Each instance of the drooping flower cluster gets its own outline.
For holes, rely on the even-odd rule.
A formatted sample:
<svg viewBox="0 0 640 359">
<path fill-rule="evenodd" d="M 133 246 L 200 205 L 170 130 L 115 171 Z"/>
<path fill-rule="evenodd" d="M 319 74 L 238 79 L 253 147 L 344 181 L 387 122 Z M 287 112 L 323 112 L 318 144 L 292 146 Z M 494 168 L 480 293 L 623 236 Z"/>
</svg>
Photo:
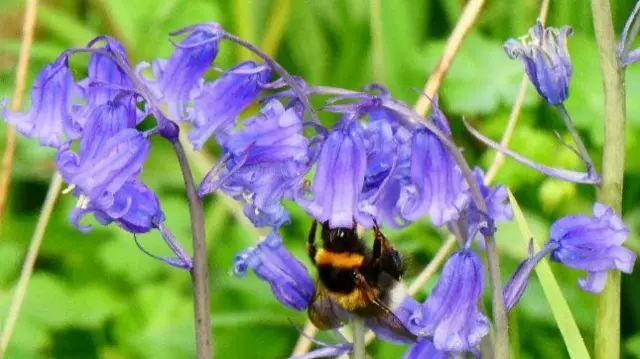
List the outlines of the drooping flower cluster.
<svg viewBox="0 0 640 359">
<path fill-rule="evenodd" d="M 156 257 L 174 266 L 191 269 L 191 260 L 165 225 L 159 198 L 141 179 L 140 174 L 151 150 L 151 137 L 159 135 L 172 142 L 181 161 L 178 121 L 189 127 L 187 138 L 196 151 L 217 143 L 223 155 L 197 186 L 197 195 L 203 197 L 220 190 L 242 204 L 246 215 L 256 227 L 271 227 L 270 235 L 235 257 L 234 273 L 242 277 L 249 269 L 268 283 L 276 299 L 289 308 L 305 311 L 317 288 L 307 269 L 285 247 L 277 229 L 291 220 L 283 201 L 295 202 L 315 220 L 331 228 L 360 226 L 367 229 L 378 223 L 398 228 L 427 217 L 435 227 L 447 227 L 459 236 L 461 248 L 446 261 L 436 286 L 422 304 L 408 295 L 392 310 L 405 327 L 418 337 L 404 358 L 448 357 L 450 353 L 476 352 L 478 344 L 489 332 L 489 320 L 479 309 L 485 282 L 482 258 L 470 248 L 478 233 L 490 240 L 496 230 L 495 223 L 511 220 L 513 215 L 504 186 L 487 186 L 481 168 L 471 171 L 453 146 L 451 128 L 435 97 L 431 114 L 426 120 L 395 99 L 381 85 L 368 85 L 362 92 L 308 86 L 302 79 L 293 77 L 254 47 L 225 32 L 218 24 L 191 25 L 170 35 L 185 35 L 169 58 L 132 67 L 121 44 L 106 35 L 92 40 L 86 48 L 69 50 L 39 72 L 31 93 L 32 108 L 25 112 L 10 112 L 2 101 L 2 117 L 22 134 L 56 150 L 55 166 L 79 202 L 69 219 L 82 232 L 91 229 L 80 221 L 90 212 L 101 225 L 113 223 L 133 234 L 157 230 L 177 258 Z M 602 291 L 607 270 L 632 271 L 635 255 L 621 245 L 629 231 L 610 208 L 596 203 L 593 217 L 567 216 L 552 225 L 548 245 L 521 263 L 502 292 L 508 310 L 523 296 L 531 270 L 546 255 L 570 267 L 587 271 L 587 278 L 579 282 L 581 288 L 594 292 Z M 522 59 L 529 77 L 544 100 L 563 109 L 572 72 L 566 45 L 571 28 L 545 29 L 539 21 L 524 44 L 510 41 L 505 45 L 508 55 Z M 265 62 L 244 61 L 211 80 L 210 72 L 222 40 L 234 41 L 257 53 Z M 586 174 L 543 167 L 501 148 L 513 156 L 546 173 L 581 183 L 598 183 L 599 179 L 578 140 L 579 154 L 588 165 Z M 335 123 L 327 128 L 318 121 L 306 97 L 316 94 L 332 96 L 321 110 L 334 115 Z M 69 56 L 79 52 L 90 52 L 87 77 L 76 82 L 69 67 Z M 345 343 L 333 345 L 318 343 L 323 347 L 307 358 L 346 354 L 353 348 Z M 371 318 L 365 323 L 386 341 L 407 342 Z M 136 127 L 149 115 L 155 118 L 156 126 L 144 132 Z M 260 106 L 257 114 L 245 116 L 256 103 Z"/>
</svg>

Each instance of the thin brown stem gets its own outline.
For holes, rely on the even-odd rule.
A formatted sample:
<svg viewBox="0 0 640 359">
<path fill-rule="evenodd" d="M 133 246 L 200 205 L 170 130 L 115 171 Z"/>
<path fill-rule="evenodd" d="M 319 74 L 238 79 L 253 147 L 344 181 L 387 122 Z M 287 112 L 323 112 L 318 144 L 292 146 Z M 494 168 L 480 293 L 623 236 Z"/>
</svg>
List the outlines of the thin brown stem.
<svg viewBox="0 0 640 359">
<path fill-rule="evenodd" d="M 21 44 L 16 72 L 16 82 L 12 100 L 10 106 L 13 111 L 18 111 L 21 109 L 28 70 L 30 53 L 33 41 L 33 36 L 36 24 L 37 0 L 26 0 L 25 14 L 23 23 Z M 0 227 L 1 229 L 2 220 L 10 183 L 15 149 L 16 137 L 16 130 L 11 126 L 6 133 L 5 145 L 0 172 Z"/>
<path fill-rule="evenodd" d="M 208 266 L 206 244 L 206 237 L 204 227 L 204 215 L 202 205 L 195 186 L 192 173 L 183 147 L 178 140 L 172 143 L 179 161 L 184 180 L 186 193 L 189 205 L 193 244 L 193 267 L 191 270 L 191 276 L 193 285 L 194 303 L 194 313 L 196 337 L 196 351 L 198 359 L 212 359 L 211 325 L 209 293 L 208 272 Z"/>
<path fill-rule="evenodd" d="M 507 148 L 513 135 L 519 116 L 523 104 L 525 99 L 529 83 L 528 74 L 524 74 L 516 100 L 513 106 L 504 132 L 500 142 L 501 147 Z M 495 156 L 485 176 L 485 183 L 488 184 L 493 181 L 493 180 L 504 163 L 506 157 L 504 153 L 497 150 Z M 547 18 L 550 0 L 544 0 L 541 6 L 539 14 L 540 21 L 544 24 Z"/>
<path fill-rule="evenodd" d="M 33 235 L 27 252 L 16 288 L 0 335 L 0 359 L 3 358 L 10 340 L 22 306 L 27 289 L 45 232 L 46 228 L 48 224 L 57 198 L 61 190 L 62 184 L 62 177 L 57 173 L 55 173 L 50 183 L 48 191 Z"/>
<path fill-rule="evenodd" d="M 434 97 L 438 90 L 444 77 L 448 71 L 454 60 L 464 39 L 474 24 L 484 4 L 485 0 L 470 0 L 467 4 L 453 31 L 447 41 L 442 57 L 423 88 L 423 93 L 419 98 L 414 108 L 416 112 L 422 116 L 426 114 L 430 107 L 432 98 Z"/>
</svg>

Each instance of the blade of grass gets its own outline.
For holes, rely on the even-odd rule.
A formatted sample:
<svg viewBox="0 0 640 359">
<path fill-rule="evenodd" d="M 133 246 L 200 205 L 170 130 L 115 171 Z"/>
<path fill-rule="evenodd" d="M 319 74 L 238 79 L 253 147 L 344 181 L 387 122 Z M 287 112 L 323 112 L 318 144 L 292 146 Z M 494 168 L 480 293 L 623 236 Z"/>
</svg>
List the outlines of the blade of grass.
<svg viewBox="0 0 640 359">
<path fill-rule="evenodd" d="M 61 176 L 56 172 L 53 176 L 33 235 L 28 249 L 13 297 L 0 334 L 0 359 L 4 357 L 7 348 L 13 333 L 27 290 L 43 238 L 57 199 L 62 187 L 63 182 Z"/>
<path fill-rule="evenodd" d="M 275 57 L 280 45 L 288 20 L 290 8 L 290 0 L 277 0 L 273 5 L 271 14 L 267 23 L 267 27 L 265 35 L 263 39 L 261 49 L 267 54 L 272 57 Z"/>
<path fill-rule="evenodd" d="M 79 46 L 84 45 L 93 38 L 98 35 L 95 31 L 86 24 L 64 12 L 41 3 L 37 12 L 37 19 L 39 26 L 46 30 L 65 43 L 65 45 L 74 46 Z"/>
<path fill-rule="evenodd" d="M 35 28 L 37 7 L 38 3 L 37 0 L 31 0 L 26 2 L 25 13 L 23 21 L 22 36 L 16 73 L 16 81 L 11 106 L 12 111 L 20 111 L 22 104 L 28 69 Z M 0 176 L 0 228 L 2 223 L 3 214 L 9 188 L 16 144 L 16 131 L 14 127 L 10 127 L 6 133 L 5 147 L 2 158 Z"/>
<path fill-rule="evenodd" d="M 540 282 L 566 346 L 570 356 L 573 359 L 589 359 L 590 355 L 567 302 L 562 293 L 559 285 L 551 269 L 547 259 L 544 259 L 534 268 Z M 515 198 L 512 193 L 508 191 L 510 202 L 513 209 L 514 216 L 517 223 L 523 239 L 523 249 L 526 250 L 529 240 L 534 237 Z M 541 240 L 534 240 L 534 245 L 536 252 L 541 246 Z"/>
</svg>

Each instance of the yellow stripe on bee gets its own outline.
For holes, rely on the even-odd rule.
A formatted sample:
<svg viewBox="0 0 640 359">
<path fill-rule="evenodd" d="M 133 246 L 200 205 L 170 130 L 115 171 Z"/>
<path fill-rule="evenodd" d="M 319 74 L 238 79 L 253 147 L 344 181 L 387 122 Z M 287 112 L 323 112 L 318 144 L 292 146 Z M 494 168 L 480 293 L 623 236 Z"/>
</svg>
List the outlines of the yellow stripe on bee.
<svg viewBox="0 0 640 359">
<path fill-rule="evenodd" d="M 359 267 L 362 263 L 364 259 L 363 255 L 356 253 L 340 253 L 328 251 L 324 249 L 319 249 L 315 256 L 315 260 L 316 264 L 321 265 L 331 265 L 335 267 L 342 268 L 354 268 Z"/>
</svg>

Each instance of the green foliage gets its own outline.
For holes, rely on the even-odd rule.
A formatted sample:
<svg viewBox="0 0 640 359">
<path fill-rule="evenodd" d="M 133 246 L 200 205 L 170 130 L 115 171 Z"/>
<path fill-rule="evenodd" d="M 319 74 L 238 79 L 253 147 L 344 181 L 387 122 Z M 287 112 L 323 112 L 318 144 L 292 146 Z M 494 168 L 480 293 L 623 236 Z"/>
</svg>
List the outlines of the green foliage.
<svg viewBox="0 0 640 359">
<path fill-rule="evenodd" d="M 83 236 L 68 224 L 67 214 L 75 203 L 71 197 L 62 195 L 51 220 L 7 357 L 21 359 L 60 358 L 187 358 L 194 357 L 191 290 L 188 274 L 147 257 L 136 247 L 132 237 L 113 226 L 101 227 L 92 218 L 83 219 L 95 228 Z M 288 19 L 275 57 L 292 73 L 301 75 L 311 83 L 356 88 L 375 80 L 387 85 L 396 97 L 412 104 L 441 55 L 447 38 L 462 10 L 464 1 L 438 0 L 381 1 L 381 34 L 381 72 L 374 77 L 370 4 L 368 0 L 289 1 Z M 31 84 L 38 70 L 67 47 L 84 45 L 93 35 L 106 33 L 120 38 L 134 62 L 169 56 L 172 49 L 167 33 L 198 21 L 218 21 L 234 33 L 247 33 L 259 46 L 270 24 L 269 13 L 280 1 L 249 2 L 198 0 L 106 0 L 98 1 L 62 0 L 39 2 L 37 37 L 32 48 L 28 80 Z M 487 1 L 477 25 L 463 44 L 440 90 L 443 109 L 451 121 L 456 141 L 465 148 L 466 158 L 486 168 L 495 155 L 467 136 L 458 120 L 463 116 L 493 139 L 500 139 L 523 76 L 522 64 L 504 56 L 502 45 L 506 38 L 522 36 L 537 16 L 539 0 Z M 234 255 L 256 241 L 217 194 L 205 202 L 209 249 L 212 320 L 215 357 L 220 358 L 287 358 L 299 334 L 290 321 L 302 325 L 306 315 L 281 307 L 272 296 L 268 285 L 251 275 L 239 280 L 229 275 Z M 19 138 L 9 201 L 0 238 L 0 318 L 7 310 L 21 265 L 51 174 L 54 151 L 40 148 L 33 142 Z M 553 0 L 549 20 L 555 26 L 570 22 L 577 32 L 569 42 L 575 71 L 567 107 L 584 136 L 598 168 L 602 143 L 602 88 L 588 2 Z M 508 159 L 496 180 L 509 185 L 521 203 L 535 238 L 545 240 L 550 222 L 563 214 L 589 211 L 595 194 L 588 188 L 553 181 Z M 580 169 L 580 161 L 554 138 L 553 129 L 565 134 L 558 114 L 541 102 L 531 85 L 510 147 L 546 165 Z M 539 281 L 532 281 L 517 310 L 521 358 L 568 358 L 568 353 Z M 188 213 L 176 161 L 168 144 L 155 140 L 151 157 L 144 169 L 143 179 L 160 194 L 168 225 L 187 250 L 191 251 Z M 640 194 L 640 162 L 633 156 L 640 148 L 640 70 L 640 66 L 632 66 L 626 74 L 629 124 L 625 211 L 631 231 L 630 246 L 640 250 L 640 210 L 636 204 Z M 22 1 L 11 1 L 0 4 L 0 97 L 11 96 L 14 87 L 15 65 L 20 43 Z M 444 240 L 426 220 L 388 235 L 408 260 L 408 282 L 429 262 Z M 576 288 L 579 273 L 551 264 L 552 270 L 587 344 L 593 340 L 594 297 Z M 637 274 L 623 281 L 623 332 L 625 356 L 640 359 L 640 309 Z M 497 237 L 504 275 L 505 280 L 523 257 L 521 234 L 516 223 L 501 224 Z M 294 221 L 283 230 L 287 246 L 307 265 L 303 242 L 309 222 L 303 211 L 288 204 Z M 407 347 L 374 341 L 368 351 L 375 358 L 398 358 Z M 137 237 L 145 248 L 157 255 L 167 255 L 167 249 L 157 232 Z M 245 54 L 224 44 L 216 65 L 226 69 Z M 616 26 L 620 29 L 634 1 L 624 0 L 615 8 Z M 72 60 L 79 78 L 88 58 L 79 55 Z M 435 284 L 436 275 L 417 295 L 423 299 Z M 5 125 L 0 125 L 0 149 L 4 147 Z M 198 177 L 207 169 L 197 168 Z"/>
<path fill-rule="evenodd" d="M 535 271 L 538 277 L 546 298 L 553 313 L 555 320 L 564 340 L 567 350 L 572 359 L 583 358 L 589 358 L 590 356 L 570 308 L 552 271 L 551 270 L 547 259 L 544 259 L 536 266 Z M 513 209 L 514 214 L 514 218 L 519 227 L 524 244 L 530 244 L 527 242 L 532 241 L 533 249 L 534 252 L 540 250 L 545 243 L 541 240 L 535 240 L 520 208 L 514 196 L 509 191 L 509 199 Z"/>
</svg>

